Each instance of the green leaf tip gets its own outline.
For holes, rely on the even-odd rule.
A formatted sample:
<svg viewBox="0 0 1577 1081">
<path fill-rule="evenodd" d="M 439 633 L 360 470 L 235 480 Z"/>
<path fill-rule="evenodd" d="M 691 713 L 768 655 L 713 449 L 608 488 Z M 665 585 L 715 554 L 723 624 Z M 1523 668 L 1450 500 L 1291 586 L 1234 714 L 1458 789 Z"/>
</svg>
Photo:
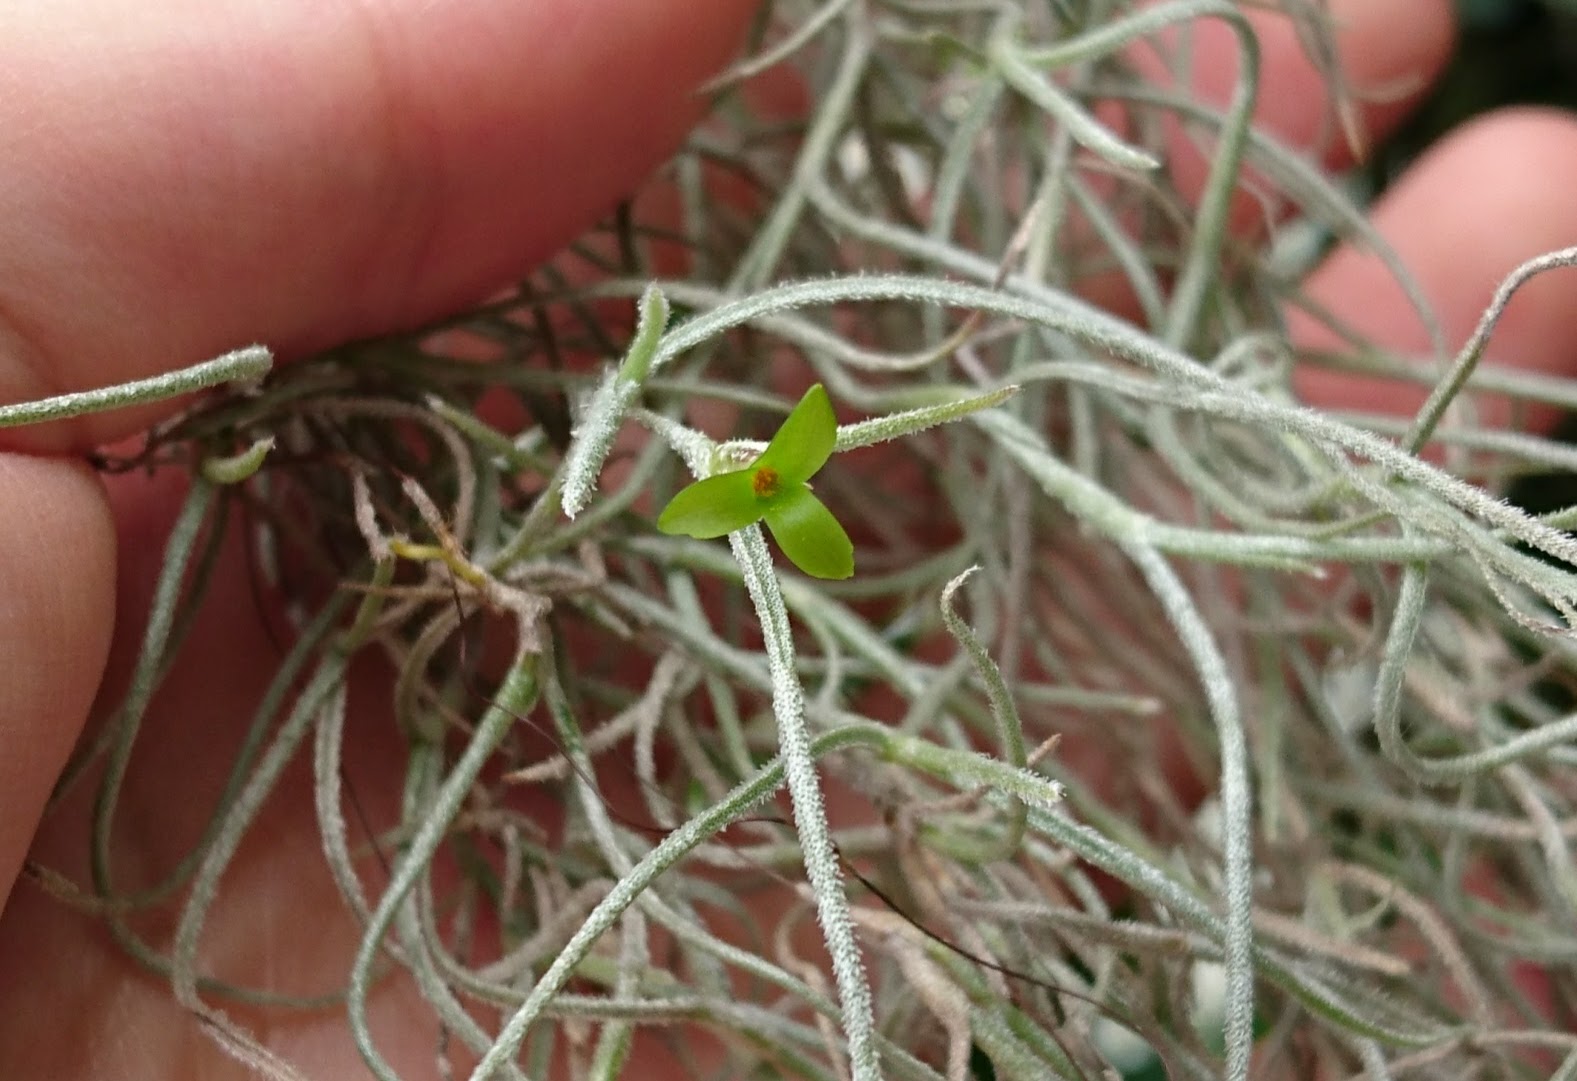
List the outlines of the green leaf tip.
<svg viewBox="0 0 1577 1081">
<path fill-rule="evenodd" d="M 851 577 L 854 570 L 853 544 L 846 532 L 831 511 L 803 483 L 782 493 L 772 501 L 765 513 L 766 524 L 785 555 L 800 569 L 813 577 L 839 580 Z"/>
<path fill-rule="evenodd" d="M 678 492 L 660 514 L 656 526 L 664 533 L 711 539 L 731 533 L 763 520 L 789 560 L 806 574 L 823 579 L 845 579 L 853 575 L 853 543 L 828 507 L 812 494 L 807 481 L 824 466 L 833 451 L 837 434 L 836 418 L 826 389 L 818 382 L 807 391 L 759 457 L 746 467 L 700 479 Z"/>
<path fill-rule="evenodd" d="M 676 494 L 658 518 L 657 528 L 664 533 L 690 536 L 699 539 L 712 539 L 743 528 L 760 519 L 764 513 L 752 486 L 752 468 L 715 475 L 695 482 Z"/>
<path fill-rule="evenodd" d="M 819 382 L 809 389 L 788 416 L 753 467 L 776 470 L 785 486 L 803 483 L 821 469 L 832 454 L 836 440 L 836 419 L 828 394 Z"/>
</svg>

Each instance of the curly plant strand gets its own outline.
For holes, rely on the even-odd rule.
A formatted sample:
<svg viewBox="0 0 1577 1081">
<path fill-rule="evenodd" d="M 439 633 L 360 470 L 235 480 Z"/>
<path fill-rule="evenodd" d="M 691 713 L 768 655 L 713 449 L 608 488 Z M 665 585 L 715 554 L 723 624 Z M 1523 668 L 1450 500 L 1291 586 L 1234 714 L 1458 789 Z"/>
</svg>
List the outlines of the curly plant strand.
<svg viewBox="0 0 1577 1081">
<path fill-rule="evenodd" d="M 1250 122 L 1267 84 L 1255 28 L 1282 18 L 1333 98 L 1330 132 L 1355 146 L 1358 86 L 1337 68 L 1337 20 L 1315 0 L 1012 4 L 989 0 L 778 0 L 708 91 L 708 113 L 657 180 L 516 288 L 434 326 L 271 366 L 258 348 L 171 375 L 0 410 L 0 423 L 39 423 L 198 391 L 149 433 L 90 456 L 104 473 L 182 471 L 193 483 L 175 518 L 127 686 L 75 753 L 51 806 L 92 797 L 85 874 L 29 863 L 26 874 L 161 979 L 221 1050 L 266 1077 L 299 1077 L 273 1043 L 275 1014 L 321 1009 L 377 1077 L 635 1077 L 654 1038 L 694 1075 L 912 1081 L 1122 1077 L 1573 1077 L 1577 810 L 1577 508 L 1514 503 L 1523 481 L 1577 466 L 1571 448 L 1498 419 L 1577 406 L 1577 382 L 1512 368 L 1492 332 L 1525 282 L 1573 264 L 1570 248 L 1531 260 L 1509 275 L 1454 358 L 1421 290 L 1344 178 Z M 1333 243 L 1364 250 L 1413 308 L 1426 345 L 1414 355 L 1385 348 L 1306 292 L 1297 279 Z M 257 622 L 267 633 L 224 717 L 174 717 L 215 616 Z M 266 952 L 224 950 L 260 868 L 282 919 L 255 926 L 263 951 L 319 950 L 328 925 L 348 935 L 345 968 L 323 987 L 286 984 Z M 1307 365 L 1419 391 L 1415 417 L 1313 407 L 1298 396 Z M 432 1047 L 384 1044 L 371 1004 L 387 982 L 420 1002 Z M 139 838 L 150 793 L 201 801 L 178 851 Z M 332 912 L 297 920 L 297 864 L 262 863 L 279 848 L 322 860 Z M 155 776 L 157 742 L 195 733 L 205 776 Z M 1267 251 L 1237 229 L 1246 197 L 1292 239 Z M 817 418 L 752 471 L 814 384 Z M 1210 57 L 1234 63 L 1218 103 L 1195 94 Z M 668 523 L 663 510 L 704 479 L 738 473 Z M 1291 312 L 1335 346 L 1307 350 L 1287 336 Z M 773 513 L 802 562 L 747 523 Z M 308 821 L 317 844 L 269 843 Z M 1115 312 L 1085 298 L 1132 294 Z M 806 109 L 785 112 L 778 79 Z"/>
</svg>

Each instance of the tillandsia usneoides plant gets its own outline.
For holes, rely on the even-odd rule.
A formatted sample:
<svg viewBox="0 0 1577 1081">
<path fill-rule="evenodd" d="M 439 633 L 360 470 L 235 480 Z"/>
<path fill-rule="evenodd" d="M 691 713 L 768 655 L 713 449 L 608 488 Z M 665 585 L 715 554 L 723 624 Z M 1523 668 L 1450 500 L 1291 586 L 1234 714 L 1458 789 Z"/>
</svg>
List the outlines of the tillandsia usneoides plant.
<svg viewBox="0 0 1577 1081">
<path fill-rule="evenodd" d="M 105 470 L 173 466 L 190 472 L 127 691 L 71 763 L 57 797 L 94 784 L 87 877 L 37 865 L 33 877 L 104 924 L 223 1047 L 265 1077 L 303 1075 L 267 1034 L 280 1011 L 330 1010 L 375 1078 L 513 1078 L 666 1076 L 936 1081 L 1106 1077 L 1577 1076 L 1577 870 L 1577 550 L 1570 511 L 1534 517 L 1498 497 L 1512 478 L 1577 466 L 1568 446 L 1473 419 L 1485 399 L 1570 408 L 1577 386 L 1485 362 L 1497 318 L 1524 281 L 1577 262 L 1577 249 L 1529 262 L 1506 281 L 1465 346 L 1450 356 L 1419 289 L 1338 180 L 1251 125 L 1261 81 L 1256 19 L 1289 19 L 1334 98 L 1332 132 L 1359 134 L 1323 3 L 785 0 L 763 10 L 750 56 L 713 81 L 710 115 L 647 191 L 508 296 L 418 334 L 349 346 L 271 371 L 260 349 L 151 382 L 0 411 L 0 423 L 29 423 L 244 380 L 197 402 Z M 167 865 L 126 858 L 141 749 L 172 735 L 161 687 L 181 674 L 199 611 L 238 547 L 277 647 L 250 718 L 204 718 L 203 736 L 235 747 L 205 828 Z M 1435 344 L 1423 358 L 1372 341 L 1303 294 L 1296 237 L 1361 246 L 1388 268 Z M 1294 373 L 1319 369 L 1420 388 L 1416 414 L 1318 409 L 1300 399 Z M 295 919 L 259 938 L 259 965 L 211 950 L 212 932 L 266 878 Z M 320 880 L 255 862 L 250 845 L 315 827 Z M 385 993 L 422 1004 L 430 1062 L 378 1018 Z M 1186 92 L 1225 41 L 1237 79 L 1223 105 Z M 1245 185 L 1284 223 L 1269 249 L 1239 229 Z M 786 75 L 808 109 L 794 120 L 754 91 L 759 74 Z M 341 959 L 328 986 L 277 978 L 301 953 Z M 1294 309 L 1343 346 L 1310 350 L 1287 334 Z"/>
</svg>

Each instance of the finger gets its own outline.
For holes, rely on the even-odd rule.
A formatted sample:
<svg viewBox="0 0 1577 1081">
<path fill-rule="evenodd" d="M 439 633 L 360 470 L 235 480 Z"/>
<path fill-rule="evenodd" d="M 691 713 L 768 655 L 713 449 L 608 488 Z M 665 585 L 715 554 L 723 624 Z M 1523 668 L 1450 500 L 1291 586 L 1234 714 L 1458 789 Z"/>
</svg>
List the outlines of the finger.
<svg viewBox="0 0 1577 1081">
<path fill-rule="evenodd" d="M 0 715 L 0 909 L 3 905 L 36 827 L 41 810 L 90 705 L 103 666 L 112 628 L 114 565 L 113 533 L 102 489 L 94 475 L 82 464 L 0 453 L 0 506 L 6 507 L 5 528 L 0 530 Z"/>
<path fill-rule="evenodd" d="M 1448 347 L 1455 350 L 1467 339 L 1503 278 L 1524 261 L 1551 250 L 1577 244 L 1577 203 L 1569 195 L 1577 186 L 1577 118 L 1551 111 L 1517 110 L 1498 113 L 1459 130 L 1421 159 L 1375 208 L 1373 222 L 1414 275 L 1440 320 Z M 1427 331 L 1392 275 L 1374 255 L 1347 246 L 1330 257 L 1307 282 L 1307 293 L 1359 335 L 1389 349 L 1427 355 Z M 1577 306 L 1571 303 L 1577 272 L 1556 269 L 1532 280 L 1514 295 L 1490 338 L 1486 361 L 1549 374 L 1577 373 Z M 1427 395 L 1428 387 L 1365 379 L 1325 370 L 1300 371 L 1299 391 L 1318 404 L 1402 413 L 1414 412 Z M 1343 348 L 1333 332 L 1302 312 L 1291 314 L 1291 332 L 1302 346 L 1319 349 Z M 1503 427 L 1511 418 L 1508 402 L 1480 397 L 1482 423 Z M 1552 409 L 1533 412 L 1530 423 L 1547 429 L 1559 415 Z"/>
<path fill-rule="evenodd" d="M 1331 0 L 1329 11 L 1334 30 L 1335 56 L 1320 66 L 1311 58 L 1295 21 L 1280 12 L 1257 11 L 1246 14 L 1260 47 L 1260 79 L 1253 117 L 1253 127 L 1290 147 L 1318 154 L 1331 169 L 1351 165 L 1355 149 L 1336 121 L 1336 106 L 1343 98 L 1327 72 L 1338 70 L 1360 134 L 1368 146 L 1384 138 L 1419 101 L 1451 56 L 1454 39 L 1453 9 L 1449 0 Z M 1242 44 L 1230 24 L 1220 19 L 1200 19 L 1191 24 L 1191 98 L 1224 110 L 1232 99 L 1244 69 Z M 1181 125 L 1173 125 L 1169 162 L 1173 178 L 1185 195 L 1197 197 L 1204 185 L 1211 161 Z M 1233 207 L 1233 223 L 1240 231 L 1263 223 L 1267 212 L 1261 201 L 1241 192 Z M 1160 87 L 1176 86 L 1176 80 L 1153 51 L 1139 50 L 1135 61 Z"/>
<path fill-rule="evenodd" d="M 0 402 L 124 380 L 260 338 L 289 352 L 425 318 L 493 286 L 570 236 L 665 152 L 695 112 L 694 85 L 723 61 L 741 9 L 716 5 L 686 20 L 668 18 L 663 4 L 582 9 L 570 20 L 555 5 L 515 3 L 480 10 L 452 5 L 345 6 L 335 14 L 306 3 L 138 10 L 79 3 L 0 13 L 0 143 L 9 166 L 0 187 Z M 0 645 L 10 657 L 0 753 L 6 772 L 0 824 L 0 883 L 9 884 L 38 812 L 98 683 L 112 612 L 112 549 L 97 486 L 76 467 L 9 458 L 3 505 L 20 508 L 0 540 L 8 589 Z M 147 423 L 144 413 L 6 434 L 6 445 L 42 450 L 80 449 Z"/>
<path fill-rule="evenodd" d="M 1332 127 L 1333 111 L 1343 90 L 1352 96 L 1364 136 L 1381 140 L 1419 102 L 1450 57 L 1454 43 L 1453 6 L 1446 0 L 1335 0 L 1329 6 L 1335 46 L 1334 67 L 1342 82 L 1337 86 L 1309 54 L 1308 47 L 1292 19 L 1280 13 L 1256 12 L 1247 15 L 1260 41 L 1263 79 L 1255 112 L 1255 127 L 1294 148 L 1323 149 L 1325 164 L 1336 169 L 1351 164 L 1353 146 Z M 1228 27 L 1217 20 L 1201 26 L 1196 86 L 1205 102 L 1228 103 L 1238 78 L 1240 46 Z"/>
<path fill-rule="evenodd" d="M 725 64 L 751 3 L 557 3 L 511 0 L 479 5 L 323 2 L 126 5 L 79 0 L 0 14 L 0 154 L 8 164 L 0 189 L 0 401 L 17 401 L 119 381 L 186 364 L 256 340 L 290 355 L 355 336 L 418 324 L 487 293 L 576 235 L 669 153 L 698 113 L 697 85 Z M 4 446 L 75 451 L 138 429 L 155 414 L 142 410 L 4 435 Z"/>
</svg>

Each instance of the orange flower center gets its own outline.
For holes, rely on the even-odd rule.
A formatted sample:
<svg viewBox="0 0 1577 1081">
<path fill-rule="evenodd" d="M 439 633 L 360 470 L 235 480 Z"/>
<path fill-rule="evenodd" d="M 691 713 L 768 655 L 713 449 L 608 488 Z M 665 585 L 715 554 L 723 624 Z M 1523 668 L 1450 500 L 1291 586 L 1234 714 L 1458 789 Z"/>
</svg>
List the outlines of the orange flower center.
<svg viewBox="0 0 1577 1081">
<path fill-rule="evenodd" d="M 752 487 L 757 498 L 764 499 L 769 498 L 777 494 L 779 486 L 779 474 L 768 466 L 756 470 L 752 478 Z"/>
</svg>

